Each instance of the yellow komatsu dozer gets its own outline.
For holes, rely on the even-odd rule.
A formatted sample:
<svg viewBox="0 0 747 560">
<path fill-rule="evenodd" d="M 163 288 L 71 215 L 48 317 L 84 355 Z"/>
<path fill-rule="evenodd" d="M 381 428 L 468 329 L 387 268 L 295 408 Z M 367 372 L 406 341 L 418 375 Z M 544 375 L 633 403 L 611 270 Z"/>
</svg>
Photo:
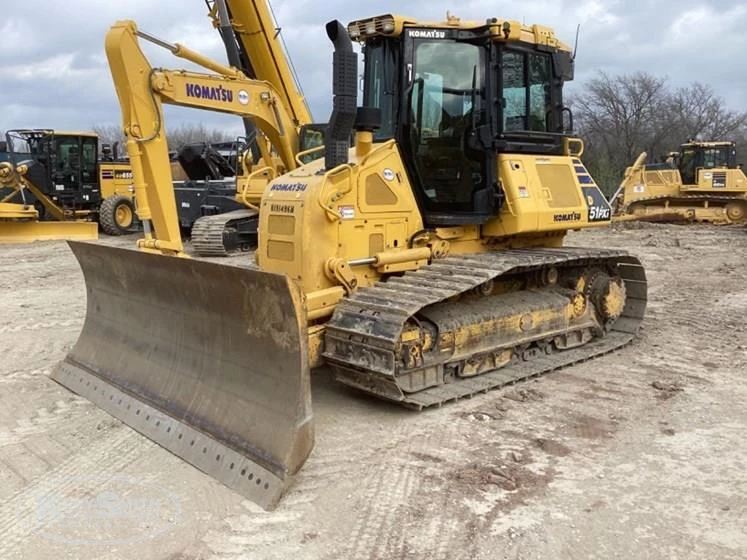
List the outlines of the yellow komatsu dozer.
<svg viewBox="0 0 747 560">
<path fill-rule="evenodd" d="M 38 210 L 31 200 L 50 202 L 46 196 L 38 190 L 34 184 L 27 179 L 29 165 L 22 163 L 15 165 L 10 162 L 1 162 L 0 167 L 0 244 L 11 243 L 24 243 L 36 241 L 68 239 L 69 240 L 94 240 L 98 238 L 98 228 L 96 223 L 73 219 L 49 221 L 41 221 Z"/>
<path fill-rule="evenodd" d="M 628 167 L 619 188 L 610 201 L 614 209 L 614 221 L 638 220 L 664 222 L 699 222 L 719 225 L 747 223 L 747 177 L 737 159 L 735 142 L 701 142 L 692 140 L 680 146 L 680 151 L 670 153 L 659 163 L 646 164 L 647 153 L 640 154 L 632 166 Z"/>
<path fill-rule="evenodd" d="M 145 230 L 136 250 L 70 242 L 86 278 L 87 314 L 78 343 L 53 373 L 54 379 L 265 508 L 274 508 L 313 448 L 314 434 L 309 372 L 326 365 L 343 384 L 417 410 L 487 391 L 610 352 L 632 341 L 645 313 L 647 294 L 646 274 L 638 258 L 615 248 L 563 246 L 567 231 L 609 225 L 612 209 L 581 161 L 583 143 L 569 134 L 570 111 L 563 103 L 563 84 L 574 77 L 571 50 L 547 27 L 497 18 L 471 23 L 449 15 L 446 21 L 428 23 L 389 14 L 349 23 L 330 22 L 325 28 L 333 44 L 333 111 L 326 130 L 324 158 L 301 164 L 268 181 L 258 201 L 259 231 L 255 270 L 187 258 L 180 239 L 159 96 L 148 93 L 154 89 L 236 115 L 258 114 L 257 127 L 282 145 L 273 88 L 224 71 L 211 78 L 189 72 L 146 71 L 135 42 L 145 35 L 131 22 L 118 22 L 107 34 L 106 50 L 122 110 L 139 216 Z M 363 107 L 357 107 L 358 66 L 352 40 L 365 45 Z"/>
</svg>

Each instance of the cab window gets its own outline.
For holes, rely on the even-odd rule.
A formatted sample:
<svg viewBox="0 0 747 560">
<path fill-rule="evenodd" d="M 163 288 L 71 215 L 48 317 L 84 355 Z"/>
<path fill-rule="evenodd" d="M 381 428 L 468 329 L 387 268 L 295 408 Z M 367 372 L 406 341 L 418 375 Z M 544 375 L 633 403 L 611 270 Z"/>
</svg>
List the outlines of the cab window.
<svg viewBox="0 0 747 560">
<path fill-rule="evenodd" d="M 503 88 L 503 131 L 534 131 L 545 132 L 550 130 L 549 116 L 551 111 L 552 68 L 550 56 L 545 54 L 503 50 L 501 62 L 501 73 Z"/>
</svg>

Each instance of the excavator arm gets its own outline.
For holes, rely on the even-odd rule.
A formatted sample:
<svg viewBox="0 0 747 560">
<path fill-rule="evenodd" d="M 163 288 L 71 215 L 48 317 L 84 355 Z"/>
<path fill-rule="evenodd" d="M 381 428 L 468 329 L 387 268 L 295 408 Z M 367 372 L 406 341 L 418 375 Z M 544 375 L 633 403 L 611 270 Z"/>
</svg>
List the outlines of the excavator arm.
<svg viewBox="0 0 747 560">
<path fill-rule="evenodd" d="M 241 67 L 252 78 L 269 82 L 277 91 L 283 104 L 288 110 L 297 126 L 301 126 L 312 123 L 311 112 L 299 85 L 284 47 L 280 30 L 275 24 L 269 2 L 265 0 L 217 0 L 208 2 L 211 7 L 210 15 L 216 28 L 220 29 L 225 42 L 231 32 L 238 48 Z"/>
<path fill-rule="evenodd" d="M 173 189 L 162 105 L 164 103 L 238 115 L 252 119 L 267 140 L 259 143 L 264 161 L 276 175 L 296 167 L 295 155 L 298 150 L 298 134 L 295 119 L 287 110 L 280 94 L 271 83 L 249 79 L 239 70 L 219 63 L 177 44 L 167 43 L 138 30 L 133 21 L 121 21 L 114 24 L 106 35 L 105 48 L 121 108 L 128 153 L 132 167 L 138 216 L 144 225 L 145 238 L 138 243 L 141 249 L 169 254 L 184 255 Z M 140 47 L 138 38 L 142 38 L 170 50 L 175 55 L 215 72 L 211 74 L 188 71 L 153 68 Z M 266 142 L 272 146 L 283 165 L 277 164 Z"/>
</svg>

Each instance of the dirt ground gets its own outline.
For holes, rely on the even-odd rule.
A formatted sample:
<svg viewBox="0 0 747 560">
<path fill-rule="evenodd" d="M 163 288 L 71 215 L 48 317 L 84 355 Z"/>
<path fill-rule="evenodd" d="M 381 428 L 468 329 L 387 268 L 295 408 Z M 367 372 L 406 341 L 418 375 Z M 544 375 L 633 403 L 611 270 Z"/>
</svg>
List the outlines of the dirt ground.
<svg viewBox="0 0 747 560">
<path fill-rule="evenodd" d="M 538 380 L 417 414 L 364 397 L 334 384 L 324 370 L 313 375 L 317 445 L 298 479 L 276 511 L 265 512 L 49 379 L 49 372 L 74 344 L 83 322 L 86 292 L 78 265 L 63 241 L 1 248 L 0 257 L 0 559 L 96 558 L 101 559 L 392 559 L 671 558 L 747 558 L 747 386 L 747 232 L 732 227 L 630 226 L 571 235 L 568 244 L 624 248 L 641 257 L 649 274 L 649 309 L 637 342 L 610 355 L 555 372 Z M 133 236 L 100 242 L 132 247 Z"/>
</svg>

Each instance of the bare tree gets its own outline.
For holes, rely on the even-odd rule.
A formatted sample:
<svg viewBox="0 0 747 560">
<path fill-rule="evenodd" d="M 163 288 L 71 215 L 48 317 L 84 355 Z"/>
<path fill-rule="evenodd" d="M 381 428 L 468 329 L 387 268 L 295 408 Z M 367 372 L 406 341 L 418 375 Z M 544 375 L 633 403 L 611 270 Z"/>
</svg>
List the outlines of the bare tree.
<svg viewBox="0 0 747 560">
<path fill-rule="evenodd" d="M 605 192 L 612 193 L 626 168 L 643 150 L 649 154 L 649 161 L 657 159 L 664 154 L 675 149 L 690 138 L 705 140 L 733 140 L 745 145 L 747 136 L 747 113 L 730 110 L 709 86 L 697 83 L 671 91 L 667 86 L 667 79 L 641 72 L 613 77 L 601 72 L 585 84 L 583 93 L 571 100 L 576 119 L 578 132 L 585 142 L 586 148 L 584 161 Z"/>
<path fill-rule="evenodd" d="M 687 87 L 679 88 L 670 95 L 668 102 L 668 112 L 671 117 L 672 129 L 681 135 L 681 139 L 694 138 L 708 140 L 725 139 L 730 136 L 740 133 L 747 123 L 747 113 L 732 111 L 725 107 L 722 99 L 718 97 L 710 86 L 697 82 Z"/>
<path fill-rule="evenodd" d="M 99 144 L 108 144 L 113 145 L 118 142 L 124 149 L 125 141 L 125 136 L 120 126 L 112 125 L 95 125 L 90 128 L 99 138 Z"/>
<path fill-rule="evenodd" d="M 222 142 L 235 140 L 235 134 L 218 129 L 210 128 L 201 123 L 199 124 L 182 124 L 168 129 L 166 135 L 169 149 L 174 151 L 178 150 L 185 144 L 197 142 Z M 95 125 L 90 128 L 99 136 L 100 143 L 114 144 L 119 141 L 120 149 L 122 153 L 126 144 L 126 139 L 121 127 L 114 125 Z"/>
<path fill-rule="evenodd" d="M 658 150 L 664 135 L 659 117 L 666 103 L 665 80 L 643 73 L 612 77 L 600 71 L 598 76 L 590 80 L 584 87 L 584 93 L 572 100 L 580 135 L 585 140 L 587 147 L 587 163 L 600 182 L 606 182 L 616 175 L 642 151 Z"/>
<path fill-rule="evenodd" d="M 211 129 L 201 123 L 199 124 L 182 124 L 167 130 L 167 141 L 171 150 L 177 150 L 185 144 L 199 142 L 209 142 L 214 143 L 235 140 L 235 134 L 218 129 Z"/>
</svg>

